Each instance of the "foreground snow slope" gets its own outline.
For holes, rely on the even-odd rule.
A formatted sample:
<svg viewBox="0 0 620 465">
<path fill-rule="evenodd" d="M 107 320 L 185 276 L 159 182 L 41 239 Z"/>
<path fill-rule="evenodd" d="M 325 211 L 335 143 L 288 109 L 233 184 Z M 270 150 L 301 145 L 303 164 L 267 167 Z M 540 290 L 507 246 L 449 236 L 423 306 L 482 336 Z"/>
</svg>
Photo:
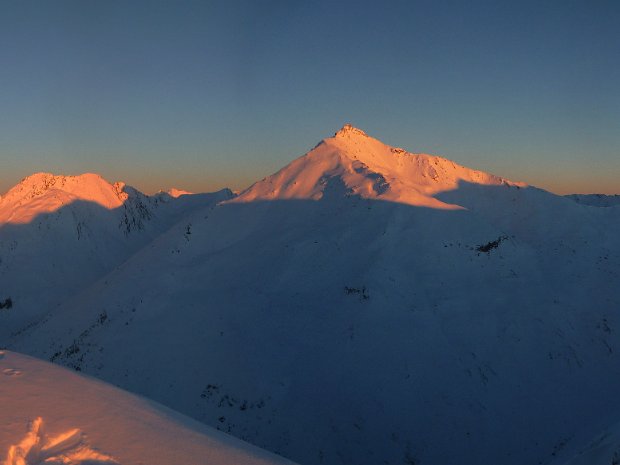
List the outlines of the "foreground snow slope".
<svg viewBox="0 0 620 465">
<path fill-rule="evenodd" d="M 12 352 L 0 351 L 0 460 L 3 465 L 37 465 L 45 463 L 68 463 L 73 465 L 100 464 L 136 465 L 140 464 L 159 465 L 183 464 L 188 465 L 229 465 L 289 464 L 290 462 L 205 426 L 151 401 L 125 392 L 102 382 L 76 374 L 63 368 Z"/>
<path fill-rule="evenodd" d="M 201 421 L 304 464 L 545 464 L 569 459 L 620 417 L 620 256 L 618 208 L 591 208 L 544 191 L 456 165 L 439 157 L 411 154 L 386 145 L 348 126 L 279 172 L 255 184 L 236 199 L 193 212 L 118 267 L 27 330 L 6 340 L 7 346 L 81 370 L 158 401 Z"/>
</svg>

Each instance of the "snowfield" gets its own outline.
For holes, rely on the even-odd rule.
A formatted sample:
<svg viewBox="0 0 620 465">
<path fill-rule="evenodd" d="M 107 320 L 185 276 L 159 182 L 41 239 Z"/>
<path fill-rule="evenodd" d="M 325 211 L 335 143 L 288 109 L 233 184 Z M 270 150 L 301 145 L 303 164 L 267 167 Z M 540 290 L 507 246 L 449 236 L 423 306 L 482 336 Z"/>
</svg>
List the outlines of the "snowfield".
<svg viewBox="0 0 620 465">
<path fill-rule="evenodd" d="M 126 213 L 127 202 L 110 210 L 89 204 L 69 203 L 26 224 L 6 224 L 0 228 L 0 302 L 11 297 L 11 308 L 0 309 L 0 346 L 69 367 L 170 407 L 193 419 L 305 465 L 338 464 L 515 464 L 612 463 L 619 444 L 616 425 L 620 416 L 620 209 L 587 205 L 531 186 L 461 166 L 447 159 L 391 147 L 348 125 L 301 157 L 235 196 L 228 191 L 204 196 L 168 194 L 139 199 L 149 213 L 148 219 Z M 77 428 L 87 435 L 88 447 L 121 461 L 115 442 L 101 442 L 86 425 L 65 423 L 49 437 Z M 56 426 L 44 412 L 33 412 L 10 427 L 19 433 L 3 446 L 17 445 L 27 431 L 26 425 L 39 417 L 51 428 Z M 124 233 L 124 214 L 144 226 Z M 77 224 L 86 223 L 91 234 L 77 237 Z M 12 210 L 4 196 L 0 209 Z"/>
<path fill-rule="evenodd" d="M 28 465 L 67 464 L 71 465 L 204 464 L 259 465 L 292 463 L 212 429 L 151 401 L 128 393 L 100 381 L 85 377 L 58 366 L 12 352 L 2 351 L 0 358 L 0 456 L 3 465 Z"/>
</svg>

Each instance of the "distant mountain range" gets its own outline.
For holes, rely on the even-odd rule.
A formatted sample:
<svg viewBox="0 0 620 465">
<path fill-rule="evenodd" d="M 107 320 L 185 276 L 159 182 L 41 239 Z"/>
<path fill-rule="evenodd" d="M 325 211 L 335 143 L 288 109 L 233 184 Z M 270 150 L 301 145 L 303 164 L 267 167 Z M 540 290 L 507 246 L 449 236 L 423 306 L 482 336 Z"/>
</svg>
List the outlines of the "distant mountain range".
<svg viewBox="0 0 620 465">
<path fill-rule="evenodd" d="M 608 207 L 613 206 L 620 205 L 620 195 L 589 194 L 573 194 L 565 196 L 571 199 L 578 203 L 586 205 L 602 207 Z"/>
<path fill-rule="evenodd" d="M 348 125 L 304 155 L 235 196 L 229 190 L 197 195 L 173 193 L 147 196 L 122 184 L 110 184 L 96 175 L 69 177 L 40 174 L 27 178 L 0 199 L 0 301 L 11 298 L 11 309 L 0 309 L 0 345 L 69 367 L 156 401 L 225 432 L 305 465 L 332 464 L 521 464 L 612 463 L 620 437 L 611 433 L 620 419 L 620 206 L 599 207 L 589 196 L 562 197 L 531 186 L 461 166 L 449 160 L 389 146 Z"/>
</svg>

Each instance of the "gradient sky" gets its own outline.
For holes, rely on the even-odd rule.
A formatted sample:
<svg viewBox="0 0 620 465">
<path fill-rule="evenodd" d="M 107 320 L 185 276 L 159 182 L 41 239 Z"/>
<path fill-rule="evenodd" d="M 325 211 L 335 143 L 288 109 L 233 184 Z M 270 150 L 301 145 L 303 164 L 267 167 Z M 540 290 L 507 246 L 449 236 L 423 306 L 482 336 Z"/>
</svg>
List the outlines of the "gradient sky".
<svg viewBox="0 0 620 465">
<path fill-rule="evenodd" d="M 60 174 L 98 172 L 111 181 L 122 180 L 147 192 L 174 186 L 194 191 L 208 191 L 227 186 L 240 189 L 280 168 L 349 122 L 392 146 L 441 155 L 463 164 L 561 193 L 584 192 L 620 193 L 620 1 L 605 1 L 323 1 L 44 1 L 10 1 L 0 1 L 0 194 L 32 172 L 48 171 Z"/>
</svg>

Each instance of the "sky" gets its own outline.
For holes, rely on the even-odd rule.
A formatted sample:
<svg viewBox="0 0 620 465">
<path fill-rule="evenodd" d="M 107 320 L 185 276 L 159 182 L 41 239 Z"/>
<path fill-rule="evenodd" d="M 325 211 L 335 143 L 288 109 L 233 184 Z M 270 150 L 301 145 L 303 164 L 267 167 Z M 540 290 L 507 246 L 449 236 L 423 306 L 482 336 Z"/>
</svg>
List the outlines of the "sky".
<svg viewBox="0 0 620 465">
<path fill-rule="evenodd" d="M 620 2 L 614 1 L 336 1 L 91 1 L 0 1 L 0 194 L 34 171 L 61 174 L 98 173 L 111 181 L 122 180 L 148 193 L 174 186 L 199 193 L 226 187 L 241 189 L 279 169 L 349 122 L 390 145 L 446 157 L 461 164 L 560 193 L 581 192 L 620 193 Z"/>
</svg>

